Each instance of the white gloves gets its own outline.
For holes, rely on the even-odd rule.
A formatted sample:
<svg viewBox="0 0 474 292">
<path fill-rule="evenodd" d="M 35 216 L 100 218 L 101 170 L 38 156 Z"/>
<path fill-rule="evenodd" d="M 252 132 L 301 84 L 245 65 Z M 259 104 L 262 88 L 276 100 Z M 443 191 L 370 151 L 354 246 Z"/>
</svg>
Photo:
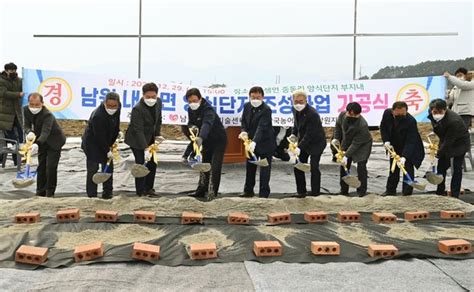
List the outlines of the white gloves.
<svg viewBox="0 0 474 292">
<path fill-rule="evenodd" d="M 347 165 L 348 163 L 348 157 L 346 156 L 345 155 L 342 159 L 342 163 L 343 165 Z"/>
<path fill-rule="evenodd" d="M 36 136 L 33 132 L 29 132 L 26 137 L 27 140 L 30 141 L 34 140 L 36 137 Z"/>
<path fill-rule="evenodd" d="M 114 158 L 113 157 L 113 154 L 110 150 L 107 154 L 107 158 L 110 159 Z"/>
<path fill-rule="evenodd" d="M 385 149 L 386 148 L 389 148 L 391 145 L 390 141 L 386 141 L 384 144 Z"/>
<path fill-rule="evenodd" d="M 337 144 L 335 145 L 339 144 L 339 140 L 335 139 L 332 139 L 331 142 L 331 144 Z"/>
<path fill-rule="evenodd" d="M 436 167 L 437 167 L 438 163 L 438 160 L 440 160 L 436 157 L 435 157 L 432 162 L 432 165 Z"/>
<path fill-rule="evenodd" d="M 248 138 L 248 133 L 243 131 L 244 132 L 241 132 L 238 136 L 239 139 L 243 140 L 247 140 Z"/>
<path fill-rule="evenodd" d="M 249 150 L 250 152 L 254 152 L 255 151 L 256 143 L 255 142 L 251 142 L 249 145 Z"/>
<path fill-rule="evenodd" d="M 401 166 L 405 167 L 403 166 L 405 166 L 406 158 L 405 157 L 401 157 L 399 162 Z"/>
<path fill-rule="evenodd" d="M 144 152 L 144 157 L 145 161 L 150 161 L 152 157 L 152 154 L 146 149 Z"/>
<path fill-rule="evenodd" d="M 39 150 L 38 144 L 34 143 L 30 148 L 30 151 L 31 155 L 36 155 L 38 152 L 38 148 Z"/>
<path fill-rule="evenodd" d="M 298 156 L 300 155 L 301 151 L 302 150 L 298 147 L 296 147 L 295 151 L 295 155 Z"/>
</svg>

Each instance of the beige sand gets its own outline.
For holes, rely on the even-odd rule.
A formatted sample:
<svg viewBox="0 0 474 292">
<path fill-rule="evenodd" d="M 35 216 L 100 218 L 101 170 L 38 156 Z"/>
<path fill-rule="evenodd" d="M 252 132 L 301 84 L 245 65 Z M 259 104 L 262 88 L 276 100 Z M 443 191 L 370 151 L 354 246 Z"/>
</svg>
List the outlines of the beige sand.
<svg viewBox="0 0 474 292">
<path fill-rule="evenodd" d="M 336 226 L 331 226 L 331 229 L 333 229 L 341 239 L 362 246 L 366 247 L 372 243 L 375 243 L 371 235 L 367 230 L 363 229 L 361 224 L 357 223 L 349 224 L 339 224 Z M 334 225 L 336 223 L 329 223 Z"/>
<path fill-rule="evenodd" d="M 145 227 L 133 224 L 120 224 L 117 228 L 110 230 L 85 230 L 81 232 L 62 232 L 56 233 L 58 237 L 58 240 L 55 245 L 56 248 L 65 249 L 73 249 L 75 246 L 95 242 L 100 240 L 107 244 L 116 245 L 131 243 L 138 241 L 142 242 L 157 239 L 165 235 L 167 233 L 163 230 Z"/>
<path fill-rule="evenodd" d="M 265 199 L 255 198 L 251 199 L 231 198 L 222 198 L 209 202 L 203 202 L 187 197 L 154 199 L 120 196 L 115 197 L 111 200 L 94 199 L 73 197 L 67 198 L 56 198 L 52 199 L 39 197 L 21 200 L 0 200 L 0 219 L 9 220 L 17 213 L 21 212 L 38 211 L 44 216 L 54 216 L 58 209 L 72 207 L 80 208 L 82 216 L 93 216 L 95 210 L 102 209 L 115 210 L 122 214 L 130 214 L 135 210 L 148 210 L 155 211 L 161 216 L 178 216 L 184 211 L 191 211 L 202 212 L 207 217 L 225 216 L 232 211 L 246 212 L 253 218 L 265 218 L 268 213 L 285 211 L 293 213 L 302 213 L 308 210 L 323 210 L 329 212 L 335 212 L 343 210 L 353 210 L 370 212 L 377 211 L 402 212 L 410 210 L 416 210 L 439 211 L 443 209 L 453 210 L 474 211 L 474 206 L 456 199 L 431 195 L 403 197 L 382 197 L 374 195 L 370 195 L 362 198 L 351 198 L 343 196 L 330 196 L 310 197 L 302 199 L 293 198 L 279 199 Z"/>
<path fill-rule="evenodd" d="M 25 233 L 29 232 L 36 231 L 44 227 L 44 224 L 38 223 L 34 224 L 16 224 L 8 226 L 0 226 L 0 236 L 17 234 L 20 233 Z"/>
<path fill-rule="evenodd" d="M 297 234 L 301 231 L 289 227 L 269 226 L 263 225 L 256 227 L 256 228 L 258 232 L 275 237 L 276 238 L 287 246 L 292 247 L 287 241 L 286 242 L 287 237 Z M 266 238 L 261 238 L 263 239 L 258 239 L 261 240 L 269 240 Z"/>
<path fill-rule="evenodd" d="M 474 227 L 452 227 L 448 228 L 442 227 L 436 227 L 434 231 L 429 231 L 424 229 L 422 225 L 415 225 L 408 222 L 397 224 L 391 224 L 390 229 L 387 233 L 388 236 L 401 239 L 420 240 L 427 239 L 431 239 L 435 240 L 451 238 L 460 238 L 468 240 L 474 240 Z"/>
<path fill-rule="evenodd" d="M 209 228 L 202 232 L 195 234 L 183 236 L 178 242 L 182 244 L 188 249 L 190 244 L 199 243 L 216 243 L 218 250 L 227 248 L 233 245 L 235 242 L 227 238 L 227 236 L 218 230 L 213 228 Z"/>
</svg>

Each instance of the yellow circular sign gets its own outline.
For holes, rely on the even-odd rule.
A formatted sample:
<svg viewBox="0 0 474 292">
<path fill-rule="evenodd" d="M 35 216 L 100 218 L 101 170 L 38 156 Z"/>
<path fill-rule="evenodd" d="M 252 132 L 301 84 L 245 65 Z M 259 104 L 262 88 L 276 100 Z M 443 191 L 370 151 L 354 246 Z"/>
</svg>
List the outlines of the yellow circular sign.
<svg viewBox="0 0 474 292">
<path fill-rule="evenodd" d="M 52 77 L 43 81 L 38 87 L 38 91 L 43 97 L 45 106 L 52 112 L 61 111 L 68 107 L 72 100 L 72 91 L 71 87 L 67 81 L 61 78 L 56 77 Z"/>
<path fill-rule="evenodd" d="M 404 101 L 408 106 L 408 111 L 414 116 L 415 116 L 425 111 L 428 106 L 430 101 L 430 97 L 429 93 L 423 85 L 416 83 L 411 83 L 402 87 L 398 92 L 396 98 L 397 101 Z"/>
</svg>

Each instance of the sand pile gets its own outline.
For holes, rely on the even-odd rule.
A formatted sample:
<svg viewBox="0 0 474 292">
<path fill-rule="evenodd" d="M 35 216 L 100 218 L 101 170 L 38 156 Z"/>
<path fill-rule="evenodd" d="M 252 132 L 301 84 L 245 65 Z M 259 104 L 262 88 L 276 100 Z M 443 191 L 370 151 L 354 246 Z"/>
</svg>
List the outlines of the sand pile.
<svg viewBox="0 0 474 292">
<path fill-rule="evenodd" d="M 282 227 L 274 226 L 263 225 L 256 227 L 257 231 L 265 235 L 269 235 L 274 237 L 287 246 L 292 247 L 286 240 L 290 236 L 298 234 L 300 232 L 299 230 L 288 227 Z M 271 240 L 271 238 L 261 238 L 263 239 L 258 239 L 261 240 Z"/>
<path fill-rule="evenodd" d="M 58 240 L 55 244 L 55 248 L 66 249 L 74 249 L 74 247 L 78 245 L 87 244 L 101 240 L 106 244 L 117 245 L 132 243 L 138 241 L 143 242 L 160 238 L 167 233 L 163 230 L 145 227 L 133 224 L 119 224 L 116 228 L 109 230 L 92 230 L 90 229 L 78 232 L 57 232 Z"/>
<path fill-rule="evenodd" d="M 265 218 L 267 213 L 276 212 L 302 213 L 308 210 L 323 210 L 329 212 L 335 212 L 343 210 L 354 210 L 364 212 L 382 211 L 397 212 L 416 210 L 439 211 L 443 209 L 452 210 L 474 211 L 474 206 L 453 198 L 430 195 L 403 197 L 382 197 L 375 195 L 370 195 L 362 198 L 339 196 L 330 196 L 310 197 L 302 199 L 293 198 L 277 199 L 267 199 L 253 198 L 249 199 L 239 198 L 220 198 L 210 202 L 202 202 L 189 197 L 169 198 L 164 197 L 158 199 L 118 196 L 110 200 L 93 199 L 80 197 L 48 198 L 38 197 L 20 200 L 0 200 L 0 220 L 10 220 L 17 213 L 22 212 L 39 211 L 42 216 L 54 216 L 58 209 L 74 207 L 81 209 L 82 216 L 93 216 L 95 211 L 101 209 L 114 210 L 122 214 L 130 214 L 135 210 L 143 210 L 156 211 L 159 216 L 179 216 L 184 211 L 191 211 L 202 212 L 206 217 L 225 216 L 232 211 L 245 212 L 254 218 Z"/>
<path fill-rule="evenodd" d="M 392 237 L 407 240 L 418 240 L 431 239 L 435 240 L 451 238 L 460 238 L 468 240 L 474 240 L 474 227 L 431 227 L 429 231 L 421 225 L 415 225 L 408 222 L 397 224 L 390 224 L 390 228 L 386 235 Z"/>
<path fill-rule="evenodd" d="M 350 225 L 340 225 L 334 226 L 334 222 L 331 229 L 333 229 L 341 239 L 362 246 L 366 247 L 371 244 L 375 242 L 372 236 L 366 229 L 362 228 L 362 224 L 354 223 Z"/>
</svg>

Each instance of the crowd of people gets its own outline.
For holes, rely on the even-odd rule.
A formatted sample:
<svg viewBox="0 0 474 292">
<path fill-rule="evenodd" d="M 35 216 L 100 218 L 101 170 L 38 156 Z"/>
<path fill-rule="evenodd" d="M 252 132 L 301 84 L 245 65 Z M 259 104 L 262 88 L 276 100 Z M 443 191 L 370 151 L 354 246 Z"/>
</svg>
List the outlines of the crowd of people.
<svg viewBox="0 0 474 292">
<path fill-rule="evenodd" d="M 271 195 L 270 182 L 273 157 L 289 160 L 288 141 L 295 141 L 296 148 L 293 154 L 300 162 L 309 164 L 311 190 L 307 191 L 305 172 L 297 168 L 294 169 L 297 197 L 320 196 L 321 182 L 320 160 L 328 143 L 318 112 L 309 105 L 307 93 L 299 90 L 292 93 L 294 124 L 293 128 L 276 128 L 272 126 L 272 111 L 264 100 L 264 90 L 256 85 L 249 90 L 249 100 L 243 108 L 240 138 L 249 142 L 245 149 L 260 159 L 264 159 L 269 163 L 265 167 L 259 166 L 249 159 L 246 164 L 245 182 L 241 197 L 255 197 L 256 172 L 260 167 L 258 197 L 267 198 Z M 22 79 L 18 77 L 16 64 L 8 63 L 0 76 L 0 138 L 7 138 L 23 144 L 24 139 L 35 139 L 29 150 L 33 155 L 38 154 L 36 196 L 54 197 L 57 183 L 57 170 L 62 147 L 67 139 L 54 116 L 47 108 L 40 93 L 32 93 L 27 96 L 27 105 L 23 107 Z M 470 139 L 469 130 L 474 109 L 474 82 L 466 69 L 460 68 L 451 76 L 447 71 L 444 75 L 453 86 L 446 99 L 435 99 L 430 102 L 428 117 L 435 133 L 439 138 L 439 148 L 434 161 L 443 180 L 437 187 L 436 194 L 446 195 L 445 177 L 447 169 L 452 167 L 451 195 L 456 198 L 460 194 L 464 156 L 470 149 Z M 193 196 L 200 198 L 215 198 L 218 194 L 227 138 L 225 129 L 218 114 L 196 87 L 186 91 L 188 106 L 188 125 L 182 129 L 187 138 L 191 138 L 190 127 L 197 128 L 197 135 L 193 140 L 202 151 L 202 163 L 210 163 L 211 169 L 201 173 L 197 189 Z M 135 189 L 138 196 L 157 196 L 154 188 L 157 164 L 150 149 L 157 141 L 165 140 L 161 135 L 162 117 L 162 103 L 158 95 L 158 86 L 153 83 L 146 83 L 142 89 L 142 97 L 132 110 L 129 125 L 125 135 L 125 143 L 131 148 L 136 164 L 145 166 L 149 171 L 145 177 L 135 177 Z M 411 195 L 414 189 L 406 180 L 405 175 L 413 178 L 425 157 L 424 145 L 420 136 L 416 119 L 409 113 L 407 103 L 398 101 L 383 113 L 380 130 L 384 146 L 393 150 L 400 156 L 397 162 L 399 167 L 389 172 L 384 195 L 395 195 L 400 178 L 400 168 L 405 169 L 402 191 L 403 195 Z M 86 182 L 86 192 L 89 197 L 97 197 L 97 185 L 93 180 L 94 174 L 108 166 L 108 172 L 113 173 L 113 146 L 119 134 L 121 105 L 119 94 L 110 91 L 103 101 L 92 113 L 82 136 L 82 148 L 86 156 L 87 177 Z M 350 102 L 337 118 L 331 145 L 340 145 L 343 155 L 340 159 L 341 167 L 340 194 L 348 195 L 350 187 L 343 178 L 350 170 L 352 164 L 357 164 L 357 178 L 360 183 L 356 189 L 359 196 L 367 195 L 367 163 L 372 151 L 373 140 L 359 102 Z M 108 199 L 113 197 L 113 176 L 103 183 L 102 198 Z M 193 149 L 191 143 L 184 157 L 192 156 Z"/>
</svg>

